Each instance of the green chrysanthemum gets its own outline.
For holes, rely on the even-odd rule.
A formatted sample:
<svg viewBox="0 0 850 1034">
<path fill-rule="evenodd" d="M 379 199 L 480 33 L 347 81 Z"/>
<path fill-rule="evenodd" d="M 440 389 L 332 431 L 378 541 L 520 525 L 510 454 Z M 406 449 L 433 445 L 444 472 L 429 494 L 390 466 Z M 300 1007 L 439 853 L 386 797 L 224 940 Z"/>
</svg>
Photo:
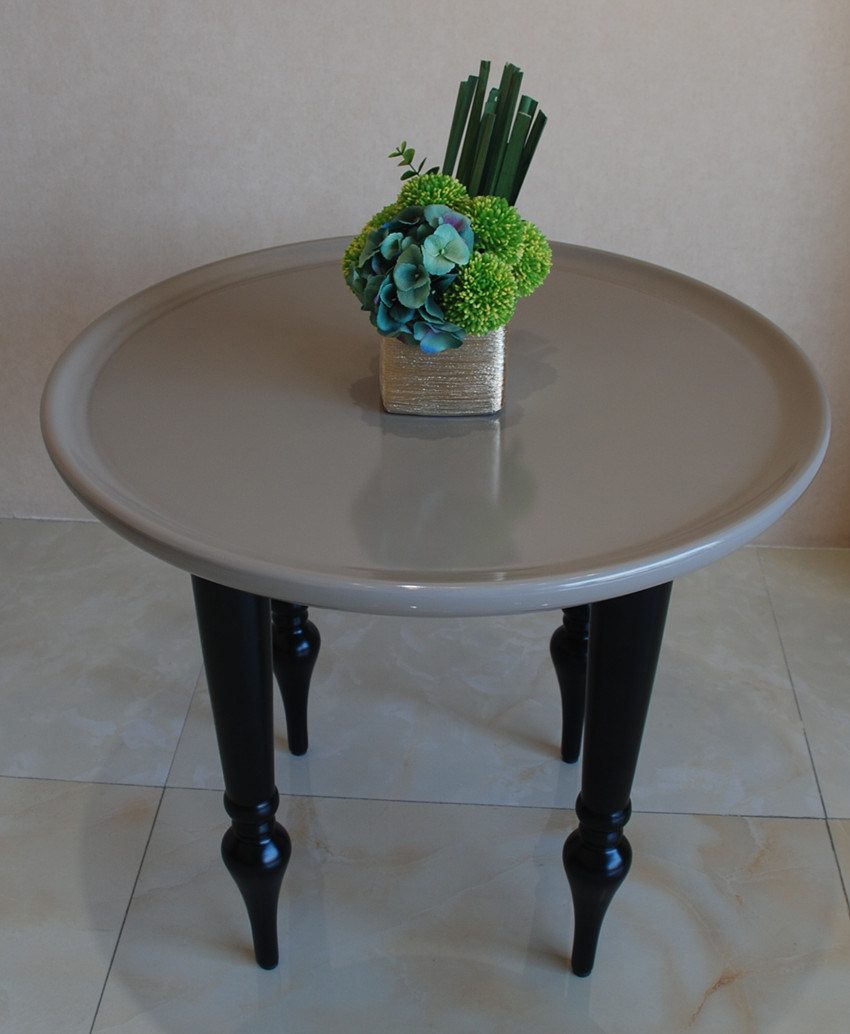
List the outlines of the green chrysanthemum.
<svg viewBox="0 0 850 1034">
<path fill-rule="evenodd" d="M 468 265 L 462 269 L 456 281 L 446 293 L 443 299 L 443 309 L 447 319 L 473 336 L 486 334 L 507 323 L 514 313 L 518 296 L 516 283 L 510 266 L 491 253 L 484 252 L 474 254 Z"/>
<path fill-rule="evenodd" d="M 504 198 L 493 196 L 478 196 L 472 199 L 471 220 L 476 239 L 476 250 L 491 252 L 512 266 L 520 257 L 524 237 L 523 221 L 516 209 Z"/>
<path fill-rule="evenodd" d="M 401 190 L 398 200 L 402 208 L 409 206 L 427 206 L 433 204 L 444 205 L 464 215 L 469 215 L 472 201 L 465 187 L 457 180 L 450 176 L 441 174 L 427 174 L 414 177 L 407 181 Z"/>
<path fill-rule="evenodd" d="M 536 225 L 530 222 L 524 222 L 522 247 L 519 260 L 513 268 L 513 272 L 519 297 L 524 297 L 530 294 L 544 282 L 551 268 L 552 260 L 552 252 L 548 241 Z"/>
</svg>

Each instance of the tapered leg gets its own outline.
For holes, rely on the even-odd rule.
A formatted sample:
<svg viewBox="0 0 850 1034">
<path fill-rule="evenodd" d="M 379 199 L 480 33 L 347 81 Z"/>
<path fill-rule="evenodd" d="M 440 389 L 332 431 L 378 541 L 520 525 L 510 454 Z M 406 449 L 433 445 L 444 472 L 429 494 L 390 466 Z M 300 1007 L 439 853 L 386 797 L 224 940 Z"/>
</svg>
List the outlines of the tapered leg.
<svg viewBox="0 0 850 1034">
<path fill-rule="evenodd" d="M 580 977 L 591 973 L 603 918 L 615 893 L 627 875 L 631 861 L 631 848 L 622 831 L 630 816 L 630 794 L 662 640 L 671 587 L 667 584 L 592 605 L 590 624 L 587 706 L 581 789 L 576 806 L 579 824 L 564 844 L 563 859 L 572 894 L 576 921 L 571 968 Z"/>
<path fill-rule="evenodd" d="M 551 637 L 550 652 L 559 685 L 562 707 L 562 729 L 561 754 L 564 761 L 570 763 L 577 761 L 580 752 L 584 718 L 587 681 L 588 633 L 590 613 L 590 605 L 582 605 L 563 610 L 563 622 Z"/>
<path fill-rule="evenodd" d="M 307 715 L 307 707 L 310 682 L 320 648 L 320 635 L 315 625 L 308 618 L 308 607 L 277 601 L 272 601 L 273 653 L 274 670 L 283 700 L 290 752 L 295 755 L 305 755 L 309 745 Z"/>
<path fill-rule="evenodd" d="M 285 829 L 274 820 L 279 798 L 274 779 L 271 623 L 269 600 L 193 577 L 196 611 L 225 784 L 224 806 L 233 823 L 222 840 L 222 858 L 245 901 L 251 925 L 256 961 L 264 969 L 274 968 L 278 962 L 277 908 L 281 884 L 291 853 L 290 839 Z"/>
</svg>

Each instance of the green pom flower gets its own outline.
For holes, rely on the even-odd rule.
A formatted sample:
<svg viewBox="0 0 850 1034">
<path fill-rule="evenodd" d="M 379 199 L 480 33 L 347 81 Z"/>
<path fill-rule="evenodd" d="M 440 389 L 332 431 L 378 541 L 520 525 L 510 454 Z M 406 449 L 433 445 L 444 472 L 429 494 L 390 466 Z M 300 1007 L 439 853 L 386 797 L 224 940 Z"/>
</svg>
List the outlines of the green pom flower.
<svg viewBox="0 0 850 1034">
<path fill-rule="evenodd" d="M 350 243 L 345 250 L 342 262 L 343 275 L 347 281 L 353 268 L 359 264 L 359 259 L 371 228 L 368 224 Z"/>
<path fill-rule="evenodd" d="M 372 228 L 379 228 L 397 216 L 406 206 L 397 200 L 386 206 L 380 211 L 373 216 L 368 225 Z"/>
<path fill-rule="evenodd" d="M 434 204 L 444 205 L 464 215 L 469 215 L 472 201 L 465 187 L 457 180 L 450 176 L 441 174 L 424 174 L 410 179 L 402 188 L 397 201 L 403 207 L 410 206 L 426 206 Z"/>
<path fill-rule="evenodd" d="M 476 239 L 476 250 L 491 252 L 504 261 L 512 265 L 520 258 L 524 234 L 523 221 L 517 210 L 509 204 L 505 198 L 493 196 L 478 196 L 472 199 L 471 220 Z"/>
<path fill-rule="evenodd" d="M 443 309 L 447 319 L 473 336 L 484 335 L 507 323 L 514 314 L 518 297 L 516 284 L 511 267 L 492 253 L 476 252 L 467 266 L 462 269 L 457 279 L 444 296 Z"/>
<path fill-rule="evenodd" d="M 519 297 L 524 297 L 530 294 L 544 282 L 551 268 L 552 260 L 552 252 L 548 241 L 536 225 L 530 222 L 524 222 L 522 247 L 519 259 L 513 268 L 513 272 Z"/>
</svg>

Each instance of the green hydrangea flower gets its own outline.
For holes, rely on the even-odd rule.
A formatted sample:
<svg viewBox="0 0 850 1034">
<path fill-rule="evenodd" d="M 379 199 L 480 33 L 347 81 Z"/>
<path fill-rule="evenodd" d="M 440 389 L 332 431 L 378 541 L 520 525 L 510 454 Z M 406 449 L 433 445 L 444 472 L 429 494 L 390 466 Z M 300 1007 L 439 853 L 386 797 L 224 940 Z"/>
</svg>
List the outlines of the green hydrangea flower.
<svg viewBox="0 0 850 1034">
<path fill-rule="evenodd" d="M 523 239 L 520 258 L 513 268 L 513 272 L 519 297 L 524 297 L 530 294 L 544 282 L 551 268 L 552 260 L 552 252 L 548 241 L 536 225 L 530 222 L 523 222 Z"/>
<path fill-rule="evenodd" d="M 512 265 L 518 261 L 522 249 L 524 233 L 523 221 L 517 210 L 504 198 L 495 196 L 478 196 L 472 199 L 471 220 L 476 239 L 476 250 L 491 252 L 504 261 Z"/>
<path fill-rule="evenodd" d="M 476 252 L 467 266 L 462 269 L 456 281 L 446 293 L 443 299 L 443 309 L 447 319 L 471 335 L 476 336 L 484 335 L 507 323 L 514 314 L 518 297 L 516 283 L 511 267 L 491 252 Z"/>
<path fill-rule="evenodd" d="M 382 226 L 401 212 L 405 206 L 396 201 L 385 207 L 373 216 L 358 235 L 353 239 L 345 250 L 342 263 L 343 275 L 348 280 L 351 269 L 356 266 L 371 231 Z"/>
<path fill-rule="evenodd" d="M 426 174 L 413 177 L 404 184 L 398 197 L 398 202 L 402 208 L 409 206 L 426 206 L 434 204 L 444 205 L 464 215 L 469 215 L 472 201 L 465 187 L 457 180 L 450 176 L 441 174 Z"/>
</svg>

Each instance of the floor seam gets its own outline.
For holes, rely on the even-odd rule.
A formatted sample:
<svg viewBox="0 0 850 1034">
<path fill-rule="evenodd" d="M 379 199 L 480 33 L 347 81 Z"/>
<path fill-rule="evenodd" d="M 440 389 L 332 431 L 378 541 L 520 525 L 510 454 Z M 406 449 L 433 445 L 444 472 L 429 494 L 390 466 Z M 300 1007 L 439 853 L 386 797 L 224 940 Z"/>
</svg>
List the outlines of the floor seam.
<svg viewBox="0 0 850 1034">
<path fill-rule="evenodd" d="M 821 782 L 801 707 L 796 682 L 788 658 L 782 632 L 768 578 L 764 566 L 761 549 L 757 547 L 756 554 L 766 594 L 783 657 L 783 661 L 799 718 L 802 732 L 826 825 L 826 829 L 837 870 L 848 914 L 850 914 L 850 894 L 838 856 L 831 826 L 831 821 L 825 801 Z"/>
<path fill-rule="evenodd" d="M 166 787 L 162 785 L 160 793 L 141 855 L 137 869 L 115 940 L 112 952 L 110 956 L 102 986 L 95 1007 L 89 1034 L 93 1034 L 113 969 L 116 957 L 145 862 L 149 849 L 153 834 L 163 803 Z"/>
</svg>

